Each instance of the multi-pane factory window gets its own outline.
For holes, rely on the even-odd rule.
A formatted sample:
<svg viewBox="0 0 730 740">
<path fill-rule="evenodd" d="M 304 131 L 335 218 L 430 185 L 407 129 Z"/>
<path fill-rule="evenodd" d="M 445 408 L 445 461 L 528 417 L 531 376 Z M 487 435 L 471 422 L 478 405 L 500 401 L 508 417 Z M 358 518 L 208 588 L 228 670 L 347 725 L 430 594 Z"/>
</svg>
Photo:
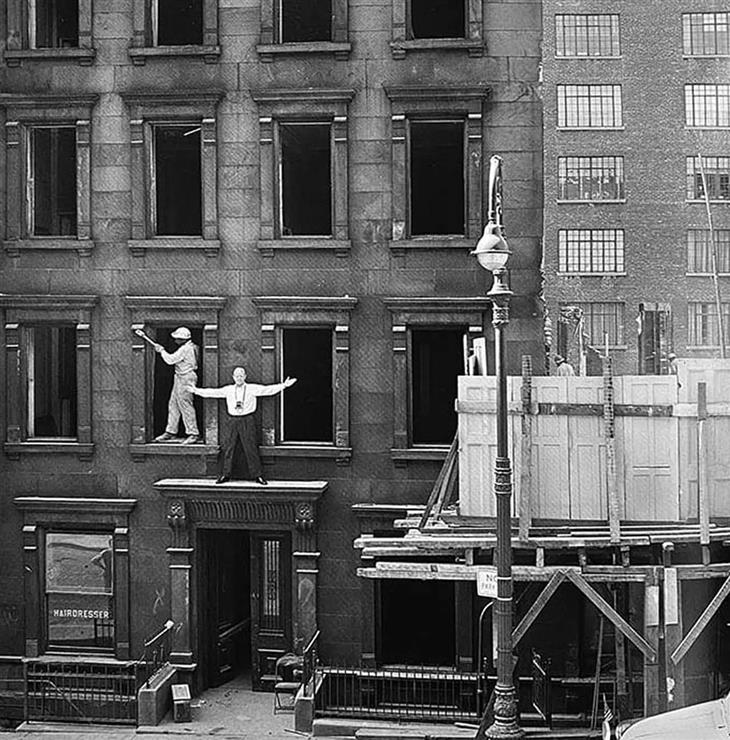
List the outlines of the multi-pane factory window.
<svg viewBox="0 0 730 740">
<path fill-rule="evenodd" d="M 464 38 L 466 34 L 466 15 L 465 0 L 410 0 L 409 7 L 409 37 L 413 39 L 444 38 Z"/>
<path fill-rule="evenodd" d="M 280 146 L 280 222 L 281 236 L 332 236 L 331 127 L 330 122 L 300 122 L 296 123 L 280 123 L 278 127 Z"/>
<path fill-rule="evenodd" d="M 29 48 L 71 48 L 78 47 L 79 39 L 79 13 L 78 0 L 34 0 L 28 3 L 29 13 Z"/>
<path fill-rule="evenodd" d="M 202 235 L 201 126 L 189 124 L 185 125 L 154 125 L 154 145 L 153 170 L 151 176 L 154 192 L 154 212 L 155 233 L 159 236 Z"/>
<path fill-rule="evenodd" d="M 76 331 L 74 326 L 37 325 L 28 327 L 26 344 L 27 416 L 27 437 L 32 438 L 77 438 L 77 396 Z"/>
<path fill-rule="evenodd" d="M 152 42 L 153 46 L 164 45 L 178 46 L 189 45 L 201 45 L 203 41 L 203 0 L 152 0 L 150 11 L 151 19 Z"/>
<path fill-rule="evenodd" d="M 569 229 L 558 231 L 559 266 L 560 272 L 581 273 L 620 273 L 624 271 L 624 230 L 608 229 Z"/>
<path fill-rule="evenodd" d="M 584 324 L 584 330 L 588 337 L 590 343 L 594 346 L 605 346 L 607 338 L 609 346 L 624 346 L 624 319 L 625 307 L 623 303 L 617 302 L 600 302 L 582 303 L 578 302 L 570 305 L 579 308 L 582 313 Z"/>
<path fill-rule="evenodd" d="M 297 42 L 328 41 L 332 40 L 332 0 L 279 0 L 278 8 L 279 12 L 279 31 L 280 41 L 284 43 Z"/>
<path fill-rule="evenodd" d="M 689 302 L 688 307 L 688 345 L 693 346 L 719 346 L 719 331 L 717 305 L 713 302 Z M 726 346 L 730 341 L 730 303 L 724 302 L 720 304 L 722 309 L 724 342 Z"/>
<path fill-rule="evenodd" d="M 604 85 L 583 84 L 579 85 L 557 85 L 558 127 L 563 128 L 616 128 L 623 126 L 622 115 L 622 106 L 621 85 Z"/>
<path fill-rule="evenodd" d="M 683 51 L 686 56 L 730 56 L 730 12 L 708 12 L 706 13 L 689 13 L 683 14 Z"/>
<path fill-rule="evenodd" d="M 30 128 L 29 165 L 28 169 L 29 183 L 29 232 L 34 236 L 74 236 L 77 232 L 76 131 L 74 126 L 56 126 Z"/>
<path fill-rule="evenodd" d="M 619 14 L 557 14 L 555 18 L 556 38 L 556 57 L 620 57 Z"/>
<path fill-rule="evenodd" d="M 730 84 L 686 84 L 685 89 L 685 113 L 687 126 L 716 128 L 725 127 L 730 127 Z"/>
<path fill-rule="evenodd" d="M 713 269 L 711 233 L 709 229 L 689 229 L 687 233 L 687 273 L 712 273 Z M 725 274 L 730 274 L 730 229 L 719 229 L 714 231 L 717 263 L 716 268 L 718 273 Z"/>
<path fill-rule="evenodd" d="M 724 156 L 702 156 L 701 162 L 699 157 L 686 157 L 687 183 L 687 200 L 694 200 L 705 199 L 705 181 L 708 196 L 710 200 L 730 200 L 730 157 Z"/>
<path fill-rule="evenodd" d="M 460 120 L 411 120 L 409 126 L 410 156 L 410 236 L 437 235 L 463 235 L 465 231 L 465 190 L 464 123 Z"/>
<path fill-rule="evenodd" d="M 558 199 L 564 201 L 615 201 L 624 199 L 624 158 L 619 156 L 569 156 L 558 158 Z"/>
</svg>

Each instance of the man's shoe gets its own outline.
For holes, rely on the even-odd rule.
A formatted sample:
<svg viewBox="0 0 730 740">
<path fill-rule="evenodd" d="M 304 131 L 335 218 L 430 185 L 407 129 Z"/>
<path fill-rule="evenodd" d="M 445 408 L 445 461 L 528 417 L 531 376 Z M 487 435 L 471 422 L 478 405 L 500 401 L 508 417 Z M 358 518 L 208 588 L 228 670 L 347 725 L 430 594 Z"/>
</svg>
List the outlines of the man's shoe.
<svg viewBox="0 0 730 740">
<path fill-rule="evenodd" d="M 220 475 L 215 482 L 217 484 L 222 484 L 229 481 L 230 480 L 230 476 L 224 475 Z"/>
<path fill-rule="evenodd" d="M 167 432 L 165 432 L 160 435 L 153 440 L 156 442 L 162 442 L 169 441 L 177 439 L 176 436 Z"/>
<path fill-rule="evenodd" d="M 261 485 L 268 485 L 268 481 L 264 478 L 262 476 L 258 476 L 255 480 L 255 482 L 259 483 Z"/>
<path fill-rule="evenodd" d="M 199 443 L 201 439 L 199 435 L 188 435 L 182 442 L 183 445 L 187 445 Z"/>
</svg>

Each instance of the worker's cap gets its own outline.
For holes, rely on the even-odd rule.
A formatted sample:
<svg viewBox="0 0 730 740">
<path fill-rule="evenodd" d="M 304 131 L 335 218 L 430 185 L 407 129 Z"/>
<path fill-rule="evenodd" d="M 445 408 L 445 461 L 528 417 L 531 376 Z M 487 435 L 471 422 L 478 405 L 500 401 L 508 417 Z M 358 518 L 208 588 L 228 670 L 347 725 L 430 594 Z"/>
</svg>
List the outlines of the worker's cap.
<svg viewBox="0 0 730 740">
<path fill-rule="evenodd" d="M 191 339 L 191 334 L 190 330 L 186 327 L 179 327 L 171 333 L 172 338 L 176 339 L 187 340 Z"/>
<path fill-rule="evenodd" d="M 565 360 L 563 356 L 556 354 L 554 357 L 554 361 L 559 364 L 560 363 L 564 362 Z"/>
<path fill-rule="evenodd" d="M 672 360 L 677 358 L 677 356 L 674 352 L 670 352 L 667 357 L 668 357 L 669 360 Z"/>
</svg>

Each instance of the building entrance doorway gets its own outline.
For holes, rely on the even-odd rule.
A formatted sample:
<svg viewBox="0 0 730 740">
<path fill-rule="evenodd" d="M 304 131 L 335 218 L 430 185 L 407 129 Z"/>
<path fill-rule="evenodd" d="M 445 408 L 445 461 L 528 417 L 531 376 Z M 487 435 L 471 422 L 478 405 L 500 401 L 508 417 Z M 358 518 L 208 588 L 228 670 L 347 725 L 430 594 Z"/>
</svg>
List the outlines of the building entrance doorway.
<svg viewBox="0 0 730 740">
<path fill-rule="evenodd" d="M 261 532 L 233 529 L 202 529 L 198 532 L 200 559 L 198 598 L 198 640 L 203 688 L 219 686 L 245 673 L 250 673 L 252 689 L 267 689 L 273 681 L 275 660 L 291 648 L 291 553 L 289 533 Z"/>
</svg>

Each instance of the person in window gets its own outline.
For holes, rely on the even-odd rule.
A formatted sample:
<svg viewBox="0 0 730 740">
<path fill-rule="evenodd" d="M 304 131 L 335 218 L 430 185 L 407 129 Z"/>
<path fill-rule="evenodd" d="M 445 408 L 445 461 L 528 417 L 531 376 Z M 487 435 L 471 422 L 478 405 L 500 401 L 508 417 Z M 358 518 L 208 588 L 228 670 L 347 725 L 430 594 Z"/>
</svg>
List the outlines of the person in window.
<svg viewBox="0 0 730 740">
<path fill-rule="evenodd" d="M 233 384 L 217 388 L 198 388 L 191 386 L 189 391 L 198 396 L 208 398 L 225 398 L 230 422 L 229 433 L 223 446 L 222 472 L 215 482 L 221 484 L 230 481 L 236 440 L 240 439 L 250 477 L 261 485 L 268 485 L 262 474 L 262 467 L 258 451 L 254 420 L 258 397 L 275 395 L 294 384 L 297 379 L 288 377 L 281 383 L 268 385 L 246 383 L 246 370 L 242 367 L 236 367 L 233 372 Z"/>
<path fill-rule="evenodd" d="M 681 388 L 682 386 L 678 376 L 679 374 L 679 370 L 677 360 L 677 356 L 674 352 L 670 352 L 667 356 L 669 374 L 677 376 L 678 387 Z"/>
<path fill-rule="evenodd" d="M 194 386 L 197 381 L 197 374 L 199 350 L 198 346 L 193 343 L 190 330 L 186 327 L 179 327 L 172 332 L 171 336 L 179 347 L 173 353 L 169 353 L 159 344 L 154 344 L 154 349 L 168 365 L 173 365 L 175 369 L 174 380 L 168 406 L 168 416 L 165 432 L 155 438 L 155 442 L 178 440 L 178 430 L 181 416 L 187 437 L 181 443 L 186 444 L 193 444 L 199 442 L 200 438 L 192 395 L 188 387 Z"/>
<path fill-rule="evenodd" d="M 556 355 L 554 359 L 556 364 L 556 376 L 575 376 L 575 372 L 572 366 L 560 355 Z"/>
</svg>

